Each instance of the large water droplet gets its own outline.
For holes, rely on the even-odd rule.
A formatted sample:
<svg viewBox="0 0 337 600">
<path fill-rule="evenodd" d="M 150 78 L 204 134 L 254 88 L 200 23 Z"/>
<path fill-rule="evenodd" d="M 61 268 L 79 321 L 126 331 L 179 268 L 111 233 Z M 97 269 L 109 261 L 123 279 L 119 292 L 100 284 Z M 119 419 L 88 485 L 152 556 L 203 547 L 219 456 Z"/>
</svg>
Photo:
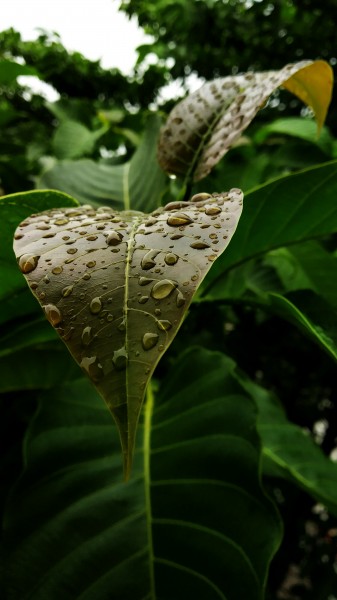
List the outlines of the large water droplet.
<svg viewBox="0 0 337 600">
<path fill-rule="evenodd" d="M 171 210 L 175 210 L 183 208 L 186 208 L 186 202 L 180 201 L 173 201 L 164 206 L 164 210 L 170 211 Z"/>
<path fill-rule="evenodd" d="M 92 329 L 90 326 L 83 328 L 82 337 L 81 335 L 82 342 L 84 346 L 88 346 L 91 342 L 93 338 L 92 333 Z"/>
<path fill-rule="evenodd" d="M 63 297 L 69 297 L 73 290 L 73 286 L 67 286 L 63 288 L 61 293 Z"/>
<path fill-rule="evenodd" d="M 211 247 L 206 242 L 200 241 L 196 241 L 191 244 L 190 247 L 194 249 L 205 249 Z"/>
<path fill-rule="evenodd" d="M 93 235 L 89 235 L 86 239 L 89 241 L 93 241 L 97 240 L 97 237 L 99 236 Z"/>
<path fill-rule="evenodd" d="M 207 205 L 205 208 L 205 214 L 209 216 L 217 215 L 217 214 L 221 213 L 221 209 L 219 206 L 215 205 Z"/>
<path fill-rule="evenodd" d="M 56 275 L 61 274 L 63 270 L 62 266 L 57 266 L 52 269 L 52 273 Z"/>
<path fill-rule="evenodd" d="M 166 320 L 158 320 L 157 323 L 158 328 L 163 331 L 166 331 L 172 328 L 172 324 L 170 321 Z"/>
<path fill-rule="evenodd" d="M 37 267 L 38 261 L 40 257 L 28 254 L 25 254 L 20 257 L 19 262 L 19 267 L 22 272 L 26 274 L 32 271 Z"/>
<path fill-rule="evenodd" d="M 140 277 L 138 281 L 139 285 L 143 286 L 147 285 L 152 282 L 153 282 L 153 279 L 151 278 L 144 277 Z"/>
<path fill-rule="evenodd" d="M 141 261 L 141 266 L 143 270 L 148 270 L 152 268 L 156 265 L 154 258 L 158 255 L 159 251 L 153 250 L 151 250 L 145 254 Z"/>
<path fill-rule="evenodd" d="M 145 350 L 149 350 L 153 348 L 157 343 L 159 338 L 158 334 L 150 333 L 145 333 L 143 336 L 142 341 L 142 345 L 144 349 Z"/>
<path fill-rule="evenodd" d="M 199 193 L 192 196 L 190 201 L 193 202 L 198 202 L 203 201 L 212 197 L 211 194 L 207 193 Z"/>
<path fill-rule="evenodd" d="M 152 287 L 151 294 L 153 298 L 158 299 L 163 299 L 169 296 L 176 287 L 176 284 L 172 281 L 167 279 L 163 279 L 165 280 L 159 281 Z"/>
<path fill-rule="evenodd" d="M 180 226 L 189 224 L 193 222 L 193 221 L 189 216 L 184 213 L 180 213 L 178 212 L 169 216 L 167 220 L 167 224 L 171 226 Z"/>
<path fill-rule="evenodd" d="M 61 218 L 59 219 L 58 219 L 54 221 L 55 225 L 60 226 L 67 224 L 69 221 L 69 219 L 65 218 Z"/>
<path fill-rule="evenodd" d="M 81 362 L 80 365 L 88 374 L 93 381 L 96 382 L 100 380 L 104 375 L 102 366 L 99 362 L 98 358 L 96 356 L 92 357 L 84 357 Z"/>
<path fill-rule="evenodd" d="M 176 264 L 178 260 L 178 256 L 176 254 L 172 253 L 167 253 L 164 259 L 166 264 L 168 265 L 172 265 Z"/>
<path fill-rule="evenodd" d="M 43 307 L 47 318 L 52 325 L 55 326 L 62 322 L 63 318 L 61 312 L 55 305 L 49 304 Z"/>
<path fill-rule="evenodd" d="M 176 304 L 178 308 L 183 306 L 185 303 L 185 298 L 181 292 L 181 291 L 178 290 L 177 296 L 176 299 Z"/>
<path fill-rule="evenodd" d="M 71 248 L 67 250 L 68 255 L 69 254 L 73 254 L 77 253 L 78 249 L 77 251 L 77 248 Z"/>
<path fill-rule="evenodd" d="M 147 296 L 141 296 L 138 301 L 140 305 L 141 304 L 145 304 L 148 301 L 149 297 Z"/>
<path fill-rule="evenodd" d="M 96 261 L 90 261 L 85 265 L 89 268 L 93 268 L 96 264 Z"/>
<path fill-rule="evenodd" d="M 120 244 L 123 239 L 123 235 L 119 232 L 113 231 L 111 231 L 108 235 L 106 239 L 108 245 L 115 246 L 119 244 Z"/>
<path fill-rule="evenodd" d="M 118 350 L 114 351 L 112 361 L 116 369 L 116 370 L 121 371 L 126 369 L 128 362 L 128 355 L 124 346 Z"/>
<path fill-rule="evenodd" d="M 101 311 L 102 307 L 102 303 L 100 298 L 99 297 L 95 297 L 90 303 L 90 310 L 92 314 L 97 314 Z"/>
</svg>

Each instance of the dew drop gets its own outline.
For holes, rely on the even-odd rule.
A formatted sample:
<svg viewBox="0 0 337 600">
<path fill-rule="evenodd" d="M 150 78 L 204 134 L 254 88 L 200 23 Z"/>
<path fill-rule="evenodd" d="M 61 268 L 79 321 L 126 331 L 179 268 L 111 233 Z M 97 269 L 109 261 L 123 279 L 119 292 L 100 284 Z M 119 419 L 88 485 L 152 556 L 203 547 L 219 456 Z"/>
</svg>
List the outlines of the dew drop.
<svg viewBox="0 0 337 600">
<path fill-rule="evenodd" d="M 124 320 L 123 320 L 118 327 L 118 330 L 122 332 L 124 332 L 126 328 L 126 325 Z"/>
<path fill-rule="evenodd" d="M 33 282 L 30 286 L 31 289 L 33 290 L 37 289 L 38 285 L 36 282 Z"/>
<path fill-rule="evenodd" d="M 143 270 L 148 270 L 152 268 L 156 265 L 154 258 L 158 255 L 159 251 L 155 250 L 150 250 L 150 251 L 146 253 L 143 257 L 141 261 L 141 266 Z"/>
<path fill-rule="evenodd" d="M 182 238 L 183 237 L 185 236 L 182 234 L 175 234 L 171 236 L 170 239 L 173 240 L 177 240 Z"/>
<path fill-rule="evenodd" d="M 164 259 L 166 264 L 168 265 L 172 265 L 176 264 L 178 260 L 178 256 L 176 254 L 172 253 L 167 253 Z"/>
<path fill-rule="evenodd" d="M 178 308 L 182 307 L 185 303 L 186 300 L 182 293 L 178 290 L 177 296 L 176 299 L 176 304 Z"/>
<path fill-rule="evenodd" d="M 164 210 L 168 210 L 167 211 L 180 209 L 185 207 L 186 209 L 186 202 L 180 201 L 173 201 L 164 206 Z"/>
<path fill-rule="evenodd" d="M 141 296 L 138 301 L 140 305 L 141 304 L 145 304 L 148 301 L 149 297 L 147 296 Z"/>
<path fill-rule="evenodd" d="M 144 277 L 140 277 L 138 281 L 139 285 L 143 286 L 147 285 L 152 282 L 153 282 L 153 279 L 151 278 Z"/>
<path fill-rule="evenodd" d="M 172 281 L 167 279 L 163 279 L 165 280 L 159 281 L 152 287 L 151 294 L 153 298 L 158 299 L 163 299 L 169 296 L 176 287 L 176 284 Z"/>
<path fill-rule="evenodd" d="M 86 238 L 88 241 L 93 241 L 97 240 L 97 237 L 99 237 L 95 235 L 91 235 Z"/>
<path fill-rule="evenodd" d="M 69 221 L 69 219 L 65 218 L 61 218 L 54 221 L 54 223 L 55 225 L 60 226 L 67 224 Z"/>
<path fill-rule="evenodd" d="M 83 277 L 81 278 L 84 280 L 89 280 L 91 277 L 90 273 L 84 273 Z"/>
<path fill-rule="evenodd" d="M 193 202 L 198 202 L 203 201 L 212 197 L 211 194 L 207 193 L 199 193 L 192 196 L 190 201 Z"/>
<path fill-rule="evenodd" d="M 111 231 L 108 235 L 106 239 L 108 245 L 113 246 L 115 246 L 121 243 L 123 239 L 123 235 L 119 232 L 113 231 Z"/>
<path fill-rule="evenodd" d="M 196 281 L 198 279 L 198 275 L 193 275 L 191 278 L 192 281 Z"/>
<path fill-rule="evenodd" d="M 17 240 L 19 240 L 23 238 L 24 237 L 23 234 L 20 234 L 18 233 L 14 235 L 14 239 Z"/>
<path fill-rule="evenodd" d="M 193 221 L 189 216 L 184 213 L 180 213 L 178 212 L 169 216 L 167 220 L 167 224 L 171 226 L 179 226 L 186 225 L 193 222 Z"/>
<path fill-rule="evenodd" d="M 90 303 L 90 307 L 89 307 L 92 314 L 97 314 L 101 311 L 102 307 L 102 303 L 99 297 L 95 297 Z"/>
<path fill-rule="evenodd" d="M 93 268 L 96 264 L 96 261 L 90 261 L 85 265 L 89 268 Z"/>
<path fill-rule="evenodd" d="M 59 324 L 63 319 L 62 315 L 60 311 L 55 305 L 49 304 L 43 307 L 47 318 L 52 325 L 55 326 Z"/>
<path fill-rule="evenodd" d="M 62 266 L 57 266 L 53 268 L 52 271 L 53 274 L 57 275 L 61 273 L 62 273 L 63 269 Z"/>
<path fill-rule="evenodd" d="M 73 290 L 73 286 L 67 286 L 61 290 L 63 291 L 61 292 L 63 297 L 67 297 L 70 296 Z"/>
<path fill-rule="evenodd" d="M 34 270 L 38 264 L 39 256 L 25 254 L 20 257 L 19 262 L 19 267 L 22 273 L 26 274 Z"/>
<path fill-rule="evenodd" d="M 84 346 L 88 346 L 91 342 L 93 338 L 92 332 L 92 328 L 89 326 L 88 326 L 83 329 L 83 330 L 81 338 Z"/>
<path fill-rule="evenodd" d="M 67 250 L 68 255 L 69 254 L 73 254 L 77 253 L 78 249 L 77 251 L 77 248 L 71 248 Z"/>
<path fill-rule="evenodd" d="M 114 318 L 112 314 L 110 313 L 108 313 L 106 317 L 106 321 L 109 322 L 113 321 Z"/>
<path fill-rule="evenodd" d="M 205 242 L 201 241 L 197 241 L 190 244 L 190 246 L 191 248 L 196 249 L 205 249 L 211 247 Z"/>
<path fill-rule="evenodd" d="M 74 327 L 70 327 L 68 331 L 65 332 L 62 336 L 65 341 L 68 341 L 72 336 L 75 330 L 75 328 Z"/>
<path fill-rule="evenodd" d="M 221 213 L 221 209 L 219 206 L 215 205 L 207 205 L 205 208 L 205 214 L 209 216 L 217 215 L 217 214 Z"/>
<path fill-rule="evenodd" d="M 142 341 L 142 345 L 144 349 L 145 350 L 149 350 L 153 348 L 157 343 L 159 338 L 158 334 L 150 333 L 145 333 L 143 336 Z"/>
<path fill-rule="evenodd" d="M 159 329 L 163 331 L 166 331 L 172 328 L 172 324 L 170 321 L 166 320 L 158 320 L 157 323 L 158 330 Z"/>
<path fill-rule="evenodd" d="M 48 275 L 45 275 L 43 278 L 43 280 L 47 285 L 50 281 L 50 279 Z"/>
<path fill-rule="evenodd" d="M 157 308 L 156 308 L 154 312 L 156 313 L 154 314 L 158 316 L 161 315 L 161 309 Z"/>
<path fill-rule="evenodd" d="M 95 382 L 99 381 L 104 375 L 102 366 L 99 362 L 98 358 L 95 356 L 91 357 L 84 357 L 80 364 L 81 368 L 86 371 L 90 378 Z"/>
<path fill-rule="evenodd" d="M 121 371 L 126 369 L 128 362 L 128 355 L 124 346 L 118 350 L 114 351 L 112 361 L 117 371 Z"/>
</svg>

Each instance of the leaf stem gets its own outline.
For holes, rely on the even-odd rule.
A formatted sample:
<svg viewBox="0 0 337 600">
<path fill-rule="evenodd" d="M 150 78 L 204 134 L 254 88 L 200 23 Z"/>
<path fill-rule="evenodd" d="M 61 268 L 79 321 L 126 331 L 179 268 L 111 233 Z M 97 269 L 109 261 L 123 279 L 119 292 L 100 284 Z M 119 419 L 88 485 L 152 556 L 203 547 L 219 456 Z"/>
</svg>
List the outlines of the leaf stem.
<svg viewBox="0 0 337 600">
<path fill-rule="evenodd" d="M 147 387 L 145 408 L 144 431 L 143 453 L 144 457 L 144 485 L 145 503 L 147 527 L 149 554 L 150 594 L 151 599 L 155 600 L 156 596 L 155 592 L 154 563 L 153 543 L 152 532 L 152 518 L 151 495 L 151 478 L 150 465 L 151 443 L 151 431 L 152 417 L 154 405 L 154 396 L 151 381 L 150 379 Z"/>
</svg>

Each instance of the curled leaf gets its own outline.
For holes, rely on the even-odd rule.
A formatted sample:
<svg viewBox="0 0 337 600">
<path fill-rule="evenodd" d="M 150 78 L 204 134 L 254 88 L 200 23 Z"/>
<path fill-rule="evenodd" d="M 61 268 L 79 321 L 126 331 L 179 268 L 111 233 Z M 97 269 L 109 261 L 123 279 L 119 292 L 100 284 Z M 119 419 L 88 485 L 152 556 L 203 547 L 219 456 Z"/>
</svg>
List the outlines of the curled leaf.
<svg viewBox="0 0 337 600">
<path fill-rule="evenodd" d="M 130 472 L 137 425 L 147 383 L 156 365 L 174 337 L 196 290 L 215 260 L 226 248 L 235 230 L 242 208 L 242 192 L 236 188 L 227 193 L 217 194 L 198 194 L 189 202 L 173 202 L 149 215 L 135 211 L 116 212 L 109 207 L 101 207 L 96 210 L 89 206 L 52 210 L 34 215 L 22 222 L 15 234 L 14 250 L 21 270 L 34 294 L 42 306 L 46 317 L 61 337 L 77 362 L 93 382 L 107 404 L 116 421 L 121 438 L 126 478 Z"/>
<path fill-rule="evenodd" d="M 247 127 L 272 93 L 280 86 L 285 87 L 314 110 L 319 130 L 323 124 L 332 95 L 333 71 L 326 61 L 313 61 L 305 61 L 287 65 L 279 71 L 272 71 L 257 73 L 249 73 L 216 79 L 206 84 L 175 106 L 161 132 L 158 148 L 158 159 L 163 170 L 169 173 L 184 177 L 189 181 L 198 181 L 205 177 L 220 160 Z"/>
</svg>

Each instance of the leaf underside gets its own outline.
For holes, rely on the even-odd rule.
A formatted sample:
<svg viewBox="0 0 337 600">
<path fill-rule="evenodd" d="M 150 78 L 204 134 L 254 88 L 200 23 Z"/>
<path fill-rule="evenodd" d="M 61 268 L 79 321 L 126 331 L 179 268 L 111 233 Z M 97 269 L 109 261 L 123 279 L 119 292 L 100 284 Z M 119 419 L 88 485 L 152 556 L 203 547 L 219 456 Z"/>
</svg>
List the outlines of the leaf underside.
<svg viewBox="0 0 337 600">
<path fill-rule="evenodd" d="M 235 230 L 242 208 L 242 192 L 236 188 L 227 193 L 198 195 L 190 202 L 174 202 L 148 215 L 134 211 L 117 212 L 108 207 L 101 207 L 96 210 L 89 206 L 72 209 L 56 209 L 33 215 L 18 227 L 15 234 L 14 249 L 19 265 L 32 291 L 41 304 L 47 318 L 55 328 L 80 366 L 93 382 L 112 413 L 119 429 L 124 458 L 124 470 L 127 478 L 130 472 L 137 425 L 147 383 L 156 365 L 176 334 L 196 290 L 215 260 L 226 248 Z"/>
<path fill-rule="evenodd" d="M 305 61 L 287 65 L 279 71 L 272 71 L 257 73 L 249 73 L 216 79 L 206 84 L 175 106 L 161 132 L 158 148 L 158 160 L 164 171 L 183 177 L 189 181 L 197 181 L 207 176 L 251 122 L 257 113 L 265 104 L 269 97 L 278 87 L 283 86 L 312 108 L 316 116 L 318 130 L 323 125 L 332 94 L 333 73 L 331 67 L 324 61 Z"/>
</svg>

